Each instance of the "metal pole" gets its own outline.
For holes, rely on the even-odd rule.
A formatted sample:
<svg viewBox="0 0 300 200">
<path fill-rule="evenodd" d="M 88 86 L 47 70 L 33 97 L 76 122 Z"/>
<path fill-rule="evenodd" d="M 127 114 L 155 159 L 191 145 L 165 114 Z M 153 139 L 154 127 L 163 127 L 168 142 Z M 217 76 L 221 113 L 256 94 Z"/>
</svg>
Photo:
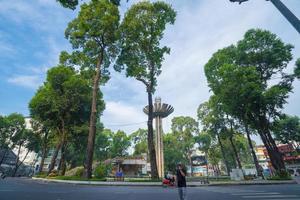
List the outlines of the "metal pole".
<svg viewBox="0 0 300 200">
<path fill-rule="evenodd" d="M 270 0 L 274 5 L 285 17 L 293 26 L 298 32 L 300 35 L 300 20 L 284 5 L 285 4 L 281 2 L 281 0 Z"/>
</svg>

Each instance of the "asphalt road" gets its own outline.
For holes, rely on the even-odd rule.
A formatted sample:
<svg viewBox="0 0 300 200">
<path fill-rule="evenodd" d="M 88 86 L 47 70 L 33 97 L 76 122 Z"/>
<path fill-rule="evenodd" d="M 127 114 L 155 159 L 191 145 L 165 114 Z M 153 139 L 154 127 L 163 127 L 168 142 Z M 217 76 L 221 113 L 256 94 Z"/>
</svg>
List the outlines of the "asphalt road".
<svg viewBox="0 0 300 200">
<path fill-rule="evenodd" d="M 69 184 L 53 183 L 47 183 L 39 181 L 35 181 L 28 179 L 12 178 L 8 178 L 4 180 L 0 180 L 0 200 L 178 200 L 176 188 L 146 187 L 123 187 L 119 186 L 113 187 L 73 185 Z M 257 185 L 255 186 L 229 186 L 217 187 L 209 186 L 193 188 L 188 188 L 188 200 L 258 200 L 266 200 L 270 199 L 275 200 L 300 200 L 300 185 L 267 185 L 265 186 Z"/>
</svg>

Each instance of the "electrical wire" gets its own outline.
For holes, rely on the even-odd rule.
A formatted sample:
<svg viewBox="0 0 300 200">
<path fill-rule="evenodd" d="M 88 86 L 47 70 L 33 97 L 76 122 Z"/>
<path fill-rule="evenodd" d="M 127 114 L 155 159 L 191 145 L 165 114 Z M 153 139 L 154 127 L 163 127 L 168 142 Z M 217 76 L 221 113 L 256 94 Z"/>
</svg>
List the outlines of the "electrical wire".
<svg viewBox="0 0 300 200">
<path fill-rule="evenodd" d="M 145 121 L 141 122 L 134 123 L 122 124 L 105 124 L 105 126 L 121 126 L 119 127 L 124 126 L 131 126 L 143 124 L 147 122 L 148 121 Z"/>
</svg>

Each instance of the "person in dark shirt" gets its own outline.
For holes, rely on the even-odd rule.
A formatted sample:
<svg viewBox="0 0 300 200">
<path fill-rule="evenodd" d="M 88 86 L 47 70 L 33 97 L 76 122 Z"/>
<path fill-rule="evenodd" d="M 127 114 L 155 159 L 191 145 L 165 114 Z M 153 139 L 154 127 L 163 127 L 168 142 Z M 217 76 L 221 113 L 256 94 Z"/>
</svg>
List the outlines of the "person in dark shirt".
<svg viewBox="0 0 300 200">
<path fill-rule="evenodd" d="M 186 171 L 185 167 L 181 164 L 178 164 L 177 167 L 176 174 L 177 188 L 178 186 L 179 199 L 182 200 L 187 200 L 186 182 Z"/>
</svg>

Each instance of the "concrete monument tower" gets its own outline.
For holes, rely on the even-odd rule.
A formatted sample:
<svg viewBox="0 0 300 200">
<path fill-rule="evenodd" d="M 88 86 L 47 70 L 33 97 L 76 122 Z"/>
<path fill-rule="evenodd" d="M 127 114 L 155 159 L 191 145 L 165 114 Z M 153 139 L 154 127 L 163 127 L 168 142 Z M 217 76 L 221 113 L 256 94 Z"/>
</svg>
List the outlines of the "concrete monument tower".
<svg viewBox="0 0 300 200">
<path fill-rule="evenodd" d="M 162 119 L 164 118 L 171 114 L 174 110 L 174 108 L 170 105 L 163 103 L 161 103 L 161 98 L 157 97 L 156 99 L 155 97 L 155 102 L 153 108 L 153 117 L 155 121 L 155 131 L 156 129 L 155 139 L 156 160 L 158 171 L 158 173 L 160 178 L 164 177 L 164 162 L 163 143 L 163 138 Z M 143 110 L 145 114 L 149 115 L 148 114 L 149 109 L 147 105 Z"/>
</svg>

